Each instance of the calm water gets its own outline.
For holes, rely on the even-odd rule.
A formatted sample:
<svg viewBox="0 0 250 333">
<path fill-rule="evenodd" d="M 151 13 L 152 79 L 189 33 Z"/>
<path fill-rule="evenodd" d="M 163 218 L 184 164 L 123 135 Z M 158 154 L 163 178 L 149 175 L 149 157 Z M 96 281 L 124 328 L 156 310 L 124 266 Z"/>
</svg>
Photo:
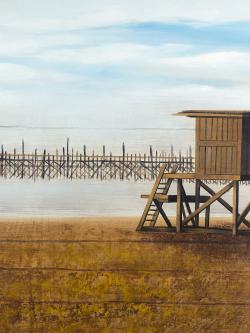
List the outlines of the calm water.
<svg viewBox="0 0 250 333">
<path fill-rule="evenodd" d="M 32 180 L 0 179 L 1 190 L 0 195 L 0 216 L 100 216 L 105 215 L 120 216 L 125 215 L 129 216 L 140 215 L 146 202 L 140 198 L 140 193 L 148 193 L 152 186 L 152 182 L 116 181 L 78 180 L 72 180 L 59 179 L 50 181 L 46 180 L 39 180 L 34 183 Z M 106 152 L 111 151 L 116 154 L 121 153 L 121 146 L 125 141 L 127 153 L 148 152 L 150 143 L 155 151 L 169 151 L 172 143 L 177 153 L 180 148 L 185 153 L 190 145 L 194 146 L 194 130 L 150 129 L 86 129 L 74 128 L 68 129 L 16 128 L 1 128 L 0 141 L 8 151 L 16 147 L 20 152 L 22 139 L 24 139 L 26 153 L 37 148 L 41 150 L 45 148 L 52 152 L 66 144 L 66 137 L 70 137 L 70 146 L 81 151 L 85 143 L 90 154 L 94 150 L 98 153 L 102 153 L 102 145 L 106 144 Z M 243 207 L 249 199 L 249 188 L 241 186 L 242 199 L 241 204 Z M 226 211 L 218 205 L 213 208 L 217 214 L 222 214 Z M 169 213 L 173 214 L 175 210 L 174 205 L 169 205 Z M 188 184 L 187 189 L 191 191 L 192 184 Z"/>
<path fill-rule="evenodd" d="M 163 151 L 169 151 L 172 143 L 177 153 L 180 148 L 184 153 L 188 147 L 194 144 L 194 130 L 182 129 L 178 130 L 166 129 L 138 129 L 95 129 L 73 128 L 38 128 L 0 127 L 0 143 L 3 144 L 5 149 L 10 150 L 16 149 L 21 151 L 22 138 L 25 142 L 25 148 L 26 152 L 34 151 L 35 148 L 41 151 L 45 148 L 51 152 L 61 148 L 66 145 L 67 138 L 69 138 L 71 147 L 80 151 L 83 150 L 83 145 L 86 144 L 88 153 L 92 153 L 93 149 L 97 153 L 102 153 L 102 146 L 106 145 L 106 152 L 121 154 L 122 150 L 122 143 L 125 142 L 127 153 L 141 153 L 148 152 L 151 144 L 154 150 Z"/>
</svg>

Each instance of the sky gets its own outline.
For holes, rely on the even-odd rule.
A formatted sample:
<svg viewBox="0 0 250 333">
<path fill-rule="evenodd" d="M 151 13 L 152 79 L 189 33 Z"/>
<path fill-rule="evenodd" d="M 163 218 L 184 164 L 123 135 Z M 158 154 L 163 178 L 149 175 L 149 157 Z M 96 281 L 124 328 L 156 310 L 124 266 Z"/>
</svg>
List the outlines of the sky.
<svg viewBox="0 0 250 333">
<path fill-rule="evenodd" d="M 0 0 L 0 99 L 1 125 L 67 127 L 74 126 L 86 128 L 159 128 L 194 126 L 190 120 L 171 116 L 176 112 L 187 109 L 250 109 L 250 0 L 233 1 L 229 0 L 128 0 L 124 1 L 106 0 L 18 0 Z"/>
</svg>

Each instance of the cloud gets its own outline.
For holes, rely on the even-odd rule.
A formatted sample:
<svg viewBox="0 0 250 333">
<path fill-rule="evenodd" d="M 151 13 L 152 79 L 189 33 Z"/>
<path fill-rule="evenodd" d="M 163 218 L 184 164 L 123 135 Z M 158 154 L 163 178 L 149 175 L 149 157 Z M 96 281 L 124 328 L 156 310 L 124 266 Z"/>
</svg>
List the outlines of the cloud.
<svg viewBox="0 0 250 333">
<path fill-rule="evenodd" d="M 39 2 L 31 0 L 9 0 L 0 2 L 0 19 L 2 28 L 11 30 L 20 29 L 24 31 L 61 31 L 91 27 L 108 26 L 127 23 L 150 22 L 173 22 L 184 21 L 193 22 L 216 23 L 239 21 L 246 21 L 250 19 L 250 8 L 248 0 L 229 1 L 227 0 L 206 0 L 202 1 L 194 0 L 180 0 L 176 1 L 168 0 L 129 0 L 125 1 L 109 0 L 92 0 L 91 2 L 84 0 L 56 0 L 52 1 L 46 0 Z"/>
<path fill-rule="evenodd" d="M 29 68 L 18 64 L 2 63 L 0 63 L 0 83 L 8 84 L 12 83 L 13 84 L 21 84 L 25 82 L 34 80 L 36 76 L 35 72 Z"/>
<path fill-rule="evenodd" d="M 141 55 L 151 49 L 145 45 L 136 44 L 128 43 L 116 43 L 112 44 L 108 44 L 100 45 L 93 47 L 88 47 L 76 49 L 73 48 L 69 49 L 49 50 L 42 53 L 37 58 L 51 62 L 74 63 L 78 63 L 86 65 L 96 65 L 104 64 L 106 65 L 123 63 L 131 61 L 139 60 Z"/>
<path fill-rule="evenodd" d="M 22 65 L 18 64 L 8 63 L 0 63 L 0 85 L 11 85 L 15 87 L 19 86 L 19 87 L 23 88 L 23 84 L 27 84 L 32 85 L 35 83 L 47 82 L 57 82 L 55 83 L 61 82 L 65 83 L 70 82 L 77 81 L 78 77 L 72 75 L 59 72 L 52 70 L 43 70 L 33 69 L 27 66 Z"/>
<path fill-rule="evenodd" d="M 225 52 L 212 52 L 195 55 L 169 57 L 163 58 L 163 57 L 148 59 L 142 68 L 142 72 L 157 75 L 166 76 L 169 78 L 173 78 L 192 82 L 194 80 L 201 83 L 204 82 L 208 82 L 212 85 L 219 83 L 223 85 L 234 84 L 250 84 L 250 79 L 249 75 L 250 67 L 250 52 L 223 51 Z"/>
<path fill-rule="evenodd" d="M 150 76 L 159 77 L 165 77 L 170 80 L 189 80 L 212 85 L 223 84 L 221 85 L 236 84 L 250 84 L 249 72 L 250 68 L 250 52 L 234 51 L 198 52 L 193 45 L 164 44 L 151 46 L 147 45 L 131 43 L 114 43 L 108 44 L 76 49 L 47 50 L 39 55 L 39 59 L 51 63 L 58 63 L 75 64 L 87 66 L 116 66 L 117 70 L 121 70 L 128 75 L 139 78 L 145 79 Z"/>
<path fill-rule="evenodd" d="M 4 125 L 15 122 L 19 124 L 60 126 L 69 125 L 96 127 L 139 127 L 166 126 L 168 121 L 173 126 L 178 127 L 181 121 L 169 116 L 173 112 L 187 108 L 246 108 L 250 104 L 249 89 L 250 80 L 249 75 L 250 58 L 247 29 L 243 28 L 246 20 L 250 22 L 250 11 L 249 0 L 240 0 L 236 2 L 221 0 L 202 1 L 194 0 L 117 1 L 113 0 L 70 0 L 37 1 L 25 0 L 0 1 L 0 100 L 3 116 L 1 120 Z M 229 22 L 225 29 L 224 22 Z"/>
<path fill-rule="evenodd" d="M 202 108 L 221 109 L 248 109 L 250 102 L 249 91 L 248 87 L 225 87 L 221 88 L 195 84 L 185 84 L 177 86 L 167 87 L 160 85 L 147 86 L 146 84 L 140 86 L 133 84 L 122 88 L 113 87 L 108 93 L 104 90 L 79 92 L 76 91 L 67 93 L 64 91 L 59 92 L 29 91 L 28 95 L 19 90 L 0 93 L 1 112 L 2 116 L 1 121 L 1 125 L 5 125 L 56 126 L 71 126 L 91 128 L 157 127 L 162 128 L 167 127 L 177 128 L 189 126 L 193 128 L 193 124 L 189 119 L 173 117 L 172 114 L 185 109 L 198 109 Z"/>
<path fill-rule="evenodd" d="M 40 53 L 44 50 L 57 48 L 64 47 L 74 47 L 81 44 L 83 39 L 80 35 L 75 33 L 45 34 L 41 34 L 38 36 L 32 33 L 25 34 L 18 32 L 10 32 L 5 34 L 0 34 L 0 57 L 15 58 L 19 58 L 30 57 Z"/>
</svg>

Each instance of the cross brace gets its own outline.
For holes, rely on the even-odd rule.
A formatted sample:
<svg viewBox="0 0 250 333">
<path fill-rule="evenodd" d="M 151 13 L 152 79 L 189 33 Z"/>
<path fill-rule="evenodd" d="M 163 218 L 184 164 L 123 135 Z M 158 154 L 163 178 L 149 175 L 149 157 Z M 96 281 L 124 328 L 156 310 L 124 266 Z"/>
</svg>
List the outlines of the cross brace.
<svg viewBox="0 0 250 333">
<path fill-rule="evenodd" d="M 182 174 L 177 174 L 173 169 L 173 172 L 168 174 L 163 171 L 166 169 L 163 166 L 159 175 L 157 178 L 156 182 L 150 195 L 142 195 L 141 197 L 149 199 L 144 211 L 144 221 L 142 218 L 137 228 L 138 231 L 142 230 L 144 223 L 151 220 L 145 219 L 145 214 L 152 215 L 154 217 L 149 226 L 154 227 L 159 213 L 162 216 L 168 227 L 173 227 L 162 207 L 164 203 L 176 202 L 177 206 L 176 215 L 176 231 L 181 232 L 182 228 L 187 225 L 191 220 L 193 227 L 198 227 L 199 223 L 199 214 L 206 209 L 205 220 L 205 228 L 209 227 L 210 206 L 216 201 L 222 204 L 226 209 L 232 213 L 233 235 L 236 235 L 240 224 L 243 223 L 250 228 L 250 222 L 245 218 L 250 211 L 250 201 L 241 214 L 238 213 L 239 201 L 239 179 L 234 179 L 217 192 L 214 191 L 200 179 L 196 179 L 196 195 L 187 195 L 184 189 L 182 180 L 190 178 L 187 174 L 182 178 Z M 233 189 L 233 202 L 232 206 L 221 197 L 231 189 Z M 167 195 L 173 179 L 177 179 L 177 195 Z M 207 191 L 211 196 L 200 195 L 200 187 Z M 195 203 L 195 209 L 192 213 L 189 203 Z M 166 179 L 169 174 L 168 180 L 165 184 L 165 188 L 162 182 L 161 184 L 162 179 Z M 155 210 L 150 209 L 152 202 L 155 206 Z M 163 188 L 164 190 L 159 193 L 159 189 Z M 187 216 L 184 207 L 186 208 L 188 214 Z M 152 214 L 149 213 L 153 210 Z"/>
</svg>

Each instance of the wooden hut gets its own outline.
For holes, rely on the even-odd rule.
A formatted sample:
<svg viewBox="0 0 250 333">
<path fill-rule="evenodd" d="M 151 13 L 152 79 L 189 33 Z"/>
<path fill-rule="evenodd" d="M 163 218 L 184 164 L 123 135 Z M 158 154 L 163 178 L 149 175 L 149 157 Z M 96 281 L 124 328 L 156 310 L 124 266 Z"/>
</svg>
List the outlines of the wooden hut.
<svg viewBox="0 0 250 333">
<path fill-rule="evenodd" d="M 205 179 L 229 179 L 250 180 L 250 111 L 207 111 L 191 110 L 178 113 L 177 115 L 192 117 L 196 119 L 196 143 L 195 172 L 197 177 Z"/>
<path fill-rule="evenodd" d="M 232 215 L 232 223 L 233 235 L 236 235 L 241 223 L 250 228 L 250 222 L 245 218 L 250 210 L 250 202 L 240 215 L 239 210 L 239 180 L 250 180 L 250 111 L 224 111 L 190 110 L 178 113 L 177 115 L 192 117 L 196 119 L 195 173 L 178 173 L 177 166 L 173 166 L 172 173 L 165 173 L 166 165 L 163 165 L 157 178 L 150 194 L 143 194 L 141 198 L 147 198 L 147 202 L 137 228 L 137 231 L 150 230 L 155 227 L 159 215 L 161 215 L 166 223 L 167 227 L 180 232 L 185 228 L 189 227 L 191 222 L 191 227 L 199 227 L 199 216 L 202 211 L 206 211 L 205 218 L 205 228 L 209 228 L 210 206 L 216 201 L 223 205 Z M 176 225 L 174 228 L 163 207 L 163 203 L 176 202 Z M 205 182 L 214 179 L 228 182 L 223 188 L 216 192 Z M 183 180 L 191 179 L 195 181 L 195 191 L 194 195 L 187 195 L 184 187 Z M 233 193 L 232 198 L 232 206 L 221 197 L 232 188 Z M 177 181 L 176 195 L 167 195 L 174 179 Z M 201 187 L 208 195 L 201 195 Z M 194 203 L 194 210 L 191 209 L 191 203 Z"/>
</svg>

